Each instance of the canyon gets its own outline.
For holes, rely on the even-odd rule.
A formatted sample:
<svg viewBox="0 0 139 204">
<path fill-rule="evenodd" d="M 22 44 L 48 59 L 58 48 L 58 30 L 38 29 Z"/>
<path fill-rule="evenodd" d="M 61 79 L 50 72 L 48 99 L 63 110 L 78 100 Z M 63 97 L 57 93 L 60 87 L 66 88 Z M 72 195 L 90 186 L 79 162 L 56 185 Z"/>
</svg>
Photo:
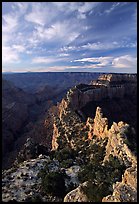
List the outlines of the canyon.
<svg viewBox="0 0 139 204">
<path fill-rule="evenodd" d="M 26 135 L 24 145 L 18 153 L 16 161 L 12 167 L 7 170 L 3 170 L 3 201 L 9 201 L 14 200 L 24 202 L 28 200 L 32 202 L 31 198 L 38 196 L 41 202 L 83 202 L 137 202 L 137 161 L 136 132 L 137 125 L 136 121 L 137 99 L 137 78 L 136 74 L 102 74 L 96 79 L 91 81 L 87 84 L 83 82 L 69 89 L 60 102 L 51 104 L 47 110 L 47 114 L 44 115 L 42 124 L 38 123 L 32 131 Z M 63 194 L 58 194 L 58 187 L 60 183 L 57 184 L 57 189 L 49 192 L 46 178 L 55 174 L 55 182 L 59 172 L 62 176 L 63 180 Z M 43 137 L 39 136 L 39 127 L 43 132 Z M 23 192 L 14 193 L 18 189 L 23 188 Z M 31 142 L 29 138 L 35 139 L 35 143 Z M 32 186 L 30 191 L 28 192 L 30 184 Z M 31 172 L 34 172 L 30 181 Z M 15 189 L 10 192 L 9 189 Z M 47 100 L 44 98 L 43 103 Z M 12 103 L 9 107 L 13 107 Z"/>
</svg>

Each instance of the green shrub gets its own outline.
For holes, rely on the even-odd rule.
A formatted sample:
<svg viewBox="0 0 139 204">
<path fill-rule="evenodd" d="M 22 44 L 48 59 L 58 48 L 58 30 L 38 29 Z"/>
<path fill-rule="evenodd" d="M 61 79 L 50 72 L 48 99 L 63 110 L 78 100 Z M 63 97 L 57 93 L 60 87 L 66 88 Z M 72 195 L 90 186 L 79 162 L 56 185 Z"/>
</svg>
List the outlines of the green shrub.
<svg viewBox="0 0 139 204">
<path fill-rule="evenodd" d="M 52 195 L 53 196 L 61 197 L 62 198 L 64 197 L 66 192 L 65 181 L 64 179 L 65 175 L 63 173 L 59 172 L 50 172 L 49 174 L 45 175 L 46 176 L 42 178 L 42 187 L 44 191 L 48 194 Z"/>
<path fill-rule="evenodd" d="M 101 182 L 99 185 L 94 183 L 91 181 L 90 180 L 87 184 L 87 186 L 83 186 L 81 189 L 86 195 L 89 201 L 94 202 L 101 202 L 103 197 L 111 193 L 111 192 L 108 187 L 108 183 L 106 182 Z"/>
<path fill-rule="evenodd" d="M 101 161 L 104 155 L 104 151 L 105 153 L 103 146 L 102 148 L 98 145 L 94 144 L 93 146 L 92 144 L 92 150 L 89 150 L 92 152 L 93 150 L 94 155 L 93 159 L 87 164 L 83 166 L 82 170 L 80 172 L 79 170 L 78 177 L 80 182 L 83 182 L 88 181 L 87 186 L 83 186 L 82 189 L 82 191 L 86 194 L 89 201 L 96 202 L 101 202 L 102 198 L 108 195 L 109 194 L 111 194 L 111 190 L 113 183 L 117 182 L 115 181 L 120 181 L 124 172 L 125 168 L 125 166 L 121 164 L 118 158 L 111 155 L 109 157 L 109 161 L 106 161 L 103 166 L 102 163 L 99 161 Z"/>
<path fill-rule="evenodd" d="M 71 159 L 66 159 L 68 160 L 63 160 L 61 163 L 61 167 L 66 168 L 68 168 L 73 165 L 73 160 Z"/>
<path fill-rule="evenodd" d="M 73 150 L 67 147 L 64 148 L 55 152 L 55 157 L 59 162 L 63 162 L 61 161 L 69 159 L 74 159 L 75 157 L 76 152 Z"/>
<path fill-rule="evenodd" d="M 31 198 L 31 202 L 43 202 L 40 196 L 38 195 L 35 196 Z"/>
</svg>

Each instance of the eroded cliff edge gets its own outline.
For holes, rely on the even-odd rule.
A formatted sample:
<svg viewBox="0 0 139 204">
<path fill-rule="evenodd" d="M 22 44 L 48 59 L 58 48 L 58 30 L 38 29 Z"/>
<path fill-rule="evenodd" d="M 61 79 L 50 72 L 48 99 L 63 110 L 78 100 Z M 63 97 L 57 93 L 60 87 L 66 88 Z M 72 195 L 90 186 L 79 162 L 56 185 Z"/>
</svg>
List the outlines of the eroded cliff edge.
<svg viewBox="0 0 139 204">
<path fill-rule="evenodd" d="M 137 163 L 135 145 L 133 149 L 131 143 L 135 143 L 136 133 L 135 127 L 130 124 L 128 124 L 124 121 L 115 122 L 110 126 L 107 116 L 103 118 L 103 110 L 99 107 L 96 108 L 96 112 L 94 118 L 88 117 L 85 125 L 79 118 L 84 118 L 84 114 L 81 110 L 81 108 L 90 102 L 96 101 L 96 103 L 103 100 L 108 99 L 110 103 L 111 99 L 120 99 L 124 104 L 125 97 L 128 101 L 129 96 L 134 100 L 136 100 L 136 93 L 137 89 L 136 80 L 136 75 L 102 75 L 97 81 L 90 83 L 93 85 L 80 85 L 75 87 L 67 93 L 67 98 L 63 99 L 59 106 L 58 110 L 58 114 L 55 118 L 53 135 L 52 144 L 52 149 L 54 150 L 62 148 L 62 145 L 67 146 L 75 150 L 79 149 L 80 144 L 83 150 L 84 146 L 81 141 L 84 141 L 84 145 L 89 139 L 93 143 L 103 140 L 107 140 L 105 147 L 105 153 L 103 159 L 103 164 L 110 159 L 111 156 L 118 159 L 125 167 L 121 179 L 113 183 L 111 195 L 102 198 L 102 202 L 133 202 L 137 201 Z M 79 201 L 83 201 L 81 197 L 80 187 L 77 187 L 78 190 L 70 192 L 65 198 L 64 201 L 73 202 Z M 84 200 L 83 193 L 82 195 Z"/>
</svg>

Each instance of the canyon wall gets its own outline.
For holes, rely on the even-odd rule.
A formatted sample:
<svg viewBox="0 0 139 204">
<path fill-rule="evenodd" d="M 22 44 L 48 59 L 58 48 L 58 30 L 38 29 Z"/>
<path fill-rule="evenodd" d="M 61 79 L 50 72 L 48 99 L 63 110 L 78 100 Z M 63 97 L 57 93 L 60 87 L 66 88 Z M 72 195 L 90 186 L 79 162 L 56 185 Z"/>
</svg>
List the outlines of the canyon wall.
<svg viewBox="0 0 139 204">
<path fill-rule="evenodd" d="M 107 75 L 103 75 L 98 78 L 100 79 L 91 83 L 90 87 L 87 87 L 87 85 L 82 85 L 86 88 L 81 88 L 78 86 L 76 86 L 68 91 L 67 96 L 67 100 L 69 101 L 70 105 L 70 107 L 74 110 L 78 110 L 85 106 L 88 102 L 93 101 L 100 101 L 104 99 L 109 99 L 118 98 L 123 99 L 126 95 L 127 97 L 135 95 L 137 91 L 136 76 L 136 75 L 129 74 L 131 75 L 119 75 L 109 74 Z M 114 85 L 113 83 L 114 81 Z"/>
</svg>

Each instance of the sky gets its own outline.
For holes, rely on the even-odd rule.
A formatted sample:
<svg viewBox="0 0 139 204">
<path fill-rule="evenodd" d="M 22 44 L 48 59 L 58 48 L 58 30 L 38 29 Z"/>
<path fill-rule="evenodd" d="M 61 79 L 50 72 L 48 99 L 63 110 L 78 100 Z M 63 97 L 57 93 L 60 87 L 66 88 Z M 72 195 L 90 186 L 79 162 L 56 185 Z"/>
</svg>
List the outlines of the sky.
<svg viewBox="0 0 139 204">
<path fill-rule="evenodd" d="M 98 72 L 137 73 L 137 2 L 2 2 L 2 71 L 5 72 L 74 72 Z"/>
</svg>

